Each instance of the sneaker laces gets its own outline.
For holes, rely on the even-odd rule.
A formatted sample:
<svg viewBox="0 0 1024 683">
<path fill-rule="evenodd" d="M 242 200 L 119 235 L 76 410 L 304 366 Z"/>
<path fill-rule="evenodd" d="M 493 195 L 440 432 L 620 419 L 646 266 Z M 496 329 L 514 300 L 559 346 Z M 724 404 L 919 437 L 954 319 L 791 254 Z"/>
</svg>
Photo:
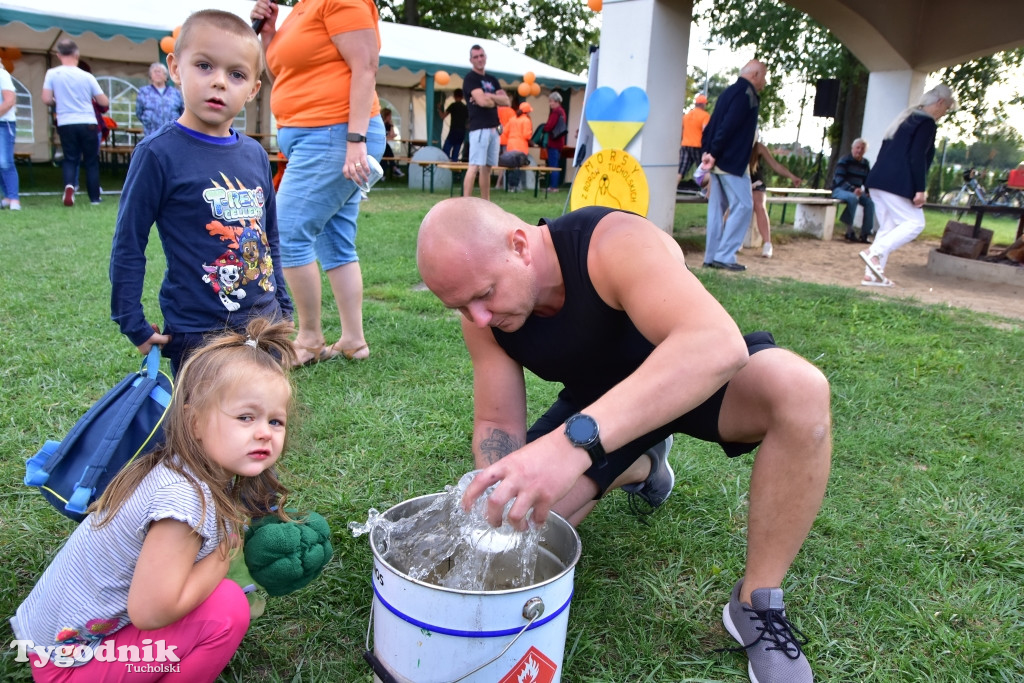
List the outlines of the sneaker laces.
<svg viewBox="0 0 1024 683">
<path fill-rule="evenodd" d="M 793 660 L 799 659 L 802 654 L 802 646 L 807 644 L 808 638 L 787 619 L 784 610 L 769 609 L 760 611 L 741 605 L 742 611 L 754 614 L 748 618 L 752 621 L 760 621 L 762 625 L 755 628 L 761 633 L 756 640 L 747 645 L 739 647 L 722 648 L 718 651 L 740 652 L 748 650 L 762 641 L 766 641 L 765 651 L 777 650 L 781 651 L 789 658 Z"/>
<path fill-rule="evenodd" d="M 656 508 L 652 507 L 638 492 L 626 491 L 627 495 L 627 501 L 628 509 L 637 517 L 640 522 L 646 526 L 651 526 L 647 518 L 654 513 Z"/>
</svg>

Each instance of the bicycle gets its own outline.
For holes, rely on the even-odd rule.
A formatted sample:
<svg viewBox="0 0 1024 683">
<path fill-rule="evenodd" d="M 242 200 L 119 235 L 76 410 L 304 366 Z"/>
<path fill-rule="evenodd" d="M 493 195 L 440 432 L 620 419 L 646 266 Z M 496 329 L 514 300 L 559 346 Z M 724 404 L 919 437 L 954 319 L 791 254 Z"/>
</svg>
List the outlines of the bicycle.
<svg viewBox="0 0 1024 683">
<path fill-rule="evenodd" d="M 963 207 L 955 213 L 957 221 L 966 213 L 968 208 L 978 204 L 986 204 L 990 202 L 984 190 L 978 182 L 976 170 L 972 167 L 964 171 L 962 175 L 964 182 L 961 188 L 949 191 L 942 195 L 940 202 L 948 206 Z"/>
<path fill-rule="evenodd" d="M 1009 177 L 994 189 L 990 202 L 997 205 L 1012 207 L 1024 207 L 1024 187 L 1020 187 L 1010 184 L 1010 179 Z"/>
</svg>

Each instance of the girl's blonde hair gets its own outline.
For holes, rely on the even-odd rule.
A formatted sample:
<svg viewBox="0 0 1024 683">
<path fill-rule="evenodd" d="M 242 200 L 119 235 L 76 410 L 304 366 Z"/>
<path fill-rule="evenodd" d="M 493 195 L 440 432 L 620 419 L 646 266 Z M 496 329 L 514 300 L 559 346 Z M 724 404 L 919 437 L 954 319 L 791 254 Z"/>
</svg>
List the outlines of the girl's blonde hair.
<svg viewBox="0 0 1024 683">
<path fill-rule="evenodd" d="M 255 477 L 234 477 L 229 486 L 223 485 L 223 471 L 210 460 L 196 437 L 196 427 L 217 405 L 225 390 L 262 372 L 277 376 L 290 385 L 286 368 L 292 367 L 296 360 L 290 337 L 294 329 L 289 321 L 274 322 L 264 318 L 254 318 L 248 324 L 244 333 L 229 331 L 210 338 L 189 356 L 178 376 L 164 428 L 165 442 L 154 451 L 139 459 L 116 476 L 97 502 L 90 508 L 97 528 L 108 524 L 155 466 L 161 464 L 185 477 L 191 484 L 202 503 L 203 517 L 207 513 L 206 500 L 199 482 L 205 483 L 210 489 L 222 538 L 227 539 L 237 534 L 246 519 L 271 514 L 275 505 L 278 517 L 288 520 L 282 509 L 289 490 L 280 483 L 273 466 Z M 292 414 L 290 397 L 287 411 Z"/>
</svg>

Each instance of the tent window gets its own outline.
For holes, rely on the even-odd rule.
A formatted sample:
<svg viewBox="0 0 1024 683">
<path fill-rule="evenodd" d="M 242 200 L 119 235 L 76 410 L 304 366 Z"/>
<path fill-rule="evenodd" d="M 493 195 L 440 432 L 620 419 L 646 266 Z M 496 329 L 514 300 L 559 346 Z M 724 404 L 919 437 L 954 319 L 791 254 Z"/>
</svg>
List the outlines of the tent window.
<svg viewBox="0 0 1024 683">
<path fill-rule="evenodd" d="M 133 141 L 132 135 L 124 129 L 135 128 L 141 129 L 141 123 L 135 116 L 135 103 L 138 89 L 132 83 L 120 78 L 109 76 L 97 76 L 100 87 L 110 100 L 108 116 L 117 123 L 118 128 L 111 131 L 111 142 L 115 145 L 131 145 Z"/>
<path fill-rule="evenodd" d="M 16 78 L 11 76 L 15 90 L 16 96 L 16 143 L 34 143 L 34 129 L 32 111 L 32 96 L 29 90 Z"/>
</svg>

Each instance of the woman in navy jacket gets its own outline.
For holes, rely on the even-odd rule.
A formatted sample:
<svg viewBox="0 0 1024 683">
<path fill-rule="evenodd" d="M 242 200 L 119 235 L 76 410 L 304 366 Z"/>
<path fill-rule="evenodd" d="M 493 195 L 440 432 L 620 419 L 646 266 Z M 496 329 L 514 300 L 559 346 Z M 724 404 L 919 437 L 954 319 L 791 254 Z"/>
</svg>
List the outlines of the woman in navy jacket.
<svg viewBox="0 0 1024 683">
<path fill-rule="evenodd" d="M 886 131 L 878 157 L 865 182 L 875 203 L 878 229 L 871 247 L 859 253 L 866 266 L 862 284 L 870 286 L 892 286 L 892 282 L 883 274 L 889 254 L 916 238 L 925 227 L 924 209 L 927 172 L 935 153 L 936 120 L 950 111 L 955 111 L 957 103 L 949 87 L 942 83 L 924 94 L 918 105 L 903 112 Z"/>
</svg>

